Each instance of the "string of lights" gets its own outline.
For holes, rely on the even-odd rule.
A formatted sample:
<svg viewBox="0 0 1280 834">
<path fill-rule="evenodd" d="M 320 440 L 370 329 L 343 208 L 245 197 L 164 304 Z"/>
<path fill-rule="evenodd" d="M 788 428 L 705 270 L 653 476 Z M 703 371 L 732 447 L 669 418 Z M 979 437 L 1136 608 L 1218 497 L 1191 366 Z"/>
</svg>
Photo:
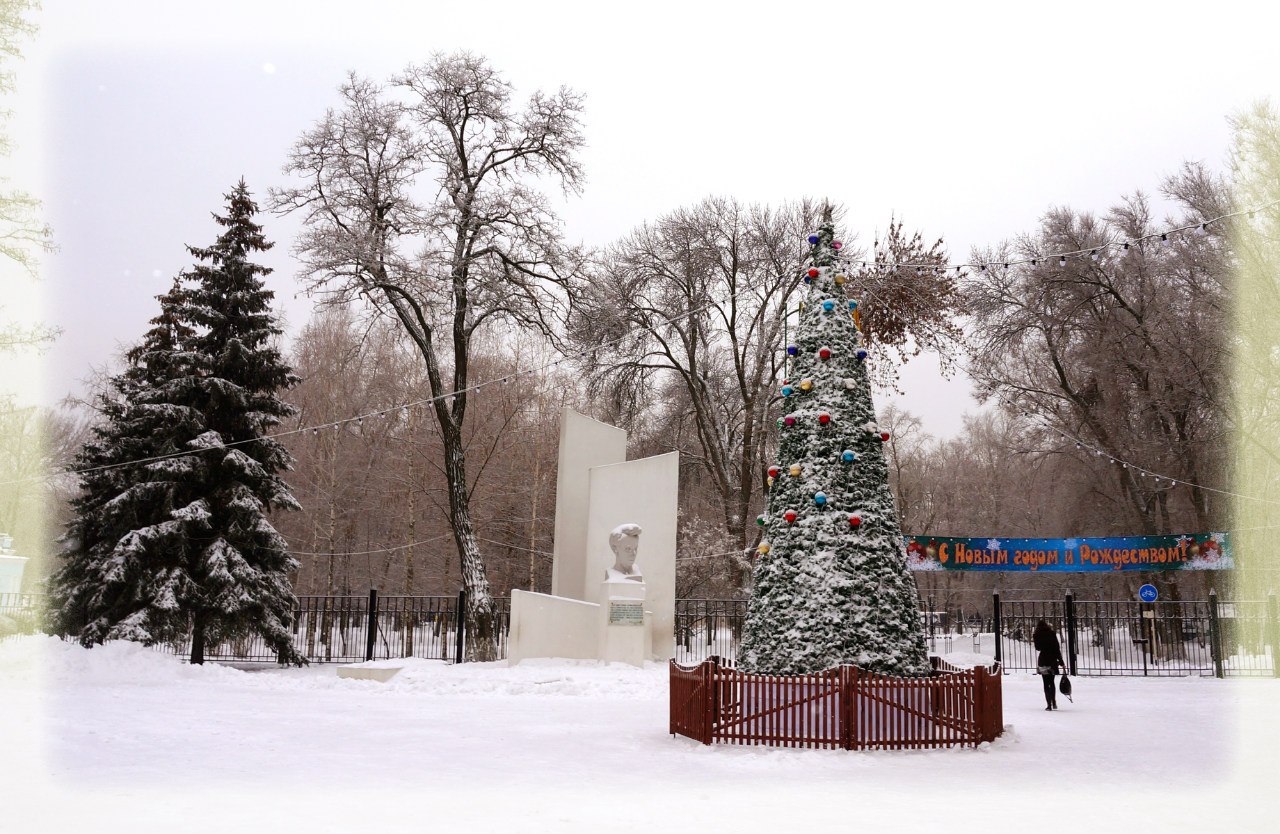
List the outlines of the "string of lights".
<svg viewBox="0 0 1280 834">
<path fill-rule="evenodd" d="M 1280 505 L 1280 499 L 1249 495 L 1193 482 L 1189 480 L 1162 474 L 1117 457 L 1086 441 L 1069 433 L 1050 425 L 1041 418 L 1028 412 L 1022 412 L 1023 417 L 1031 420 L 1043 429 L 1056 434 L 1066 441 L 1074 443 L 1077 449 L 1090 451 L 1096 456 L 1104 457 L 1111 463 L 1120 466 L 1124 469 L 1136 472 L 1141 479 L 1151 478 L 1157 490 L 1164 482 L 1170 488 L 1182 485 L 1236 498 Z"/>
<path fill-rule="evenodd" d="M 1247 215 L 1251 220 L 1257 213 L 1280 205 L 1280 199 L 1268 203 L 1227 213 L 1193 223 L 1152 232 L 1133 238 L 1118 239 L 1083 248 L 987 262 L 973 262 L 951 263 L 943 265 L 930 262 L 890 262 L 860 259 L 841 259 L 847 264 L 880 269 L 894 273 L 903 268 L 916 270 L 917 275 L 929 270 L 941 275 L 950 270 L 960 274 L 967 270 L 977 269 L 984 272 L 991 268 L 1000 267 L 1006 269 L 1016 265 L 1028 265 L 1035 266 L 1057 262 L 1058 267 L 1065 267 L 1069 260 L 1084 257 L 1097 263 L 1108 250 L 1115 249 L 1127 252 L 1148 242 L 1155 242 L 1166 246 L 1178 235 L 1188 232 L 1208 233 L 1209 228 L 1230 219 Z"/>
<path fill-rule="evenodd" d="M 568 362 L 587 357 L 631 339 L 641 328 L 637 327 L 614 339 L 605 341 L 573 356 L 566 356 L 526 369 L 448 392 L 345 418 L 270 433 L 253 438 L 225 443 L 215 448 L 229 448 L 311 432 L 315 437 L 323 430 L 338 431 L 347 426 L 363 427 L 364 421 L 406 415 L 411 409 L 450 400 L 456 396 L 472 393 L 494 385 L 505 385 L 520 378 L 544 372 Z M 1105 250 L 1114 247 L 1130 248 L 1154 239 L 1167 244 L 1173 236 L 1191 230 L 1206 231 L 1210 226 L 1231 218 L 1246 215 L 1252 218 L 1258 212 L 1280 205 L 1280 199 L 1266 204 L 1209 218 L 1199 223 L 1166 229 L 1129 240 L 1112 241 L 1088 248 L 999 262 L 1005 267 L 1022 264 L 1037 265 L 1041 260 L 1048 261 L 1056 258 L 1063 267 L 1069 258 L 1088 255 L 1095 262 Z M 125 467 L 151 463 L 199 454 L 209 449 L 191 449 L 160 455 L 0 482 L 0 487 L 46 481 L 61 475 L 83 476 Z M 941 265 L 921 262 L 886 263 L 854 259 L 841 259 L 845 264 L 873 267 L 895 273 L 900 269 L 932 270 L 941 273 L 954 269 L 958 274 L 967 268 L 986 269 L 997 264 L 966 263 Z M 1175 484 L 1181 483 L 1233 496 L 1274 503 L 1280 501 L 1244 495 L 1162 476 Z M 713 301 L 665 320 L 671 324 L 703 312 L 720 302 Z M 1156 473 L 1134 466 L 1145 477 Z M 1112 458 L 1117 463 L 1132 467 L 1128 462 Z M 745 287 L 738 294 L 749 292 Z"/>
</svg>

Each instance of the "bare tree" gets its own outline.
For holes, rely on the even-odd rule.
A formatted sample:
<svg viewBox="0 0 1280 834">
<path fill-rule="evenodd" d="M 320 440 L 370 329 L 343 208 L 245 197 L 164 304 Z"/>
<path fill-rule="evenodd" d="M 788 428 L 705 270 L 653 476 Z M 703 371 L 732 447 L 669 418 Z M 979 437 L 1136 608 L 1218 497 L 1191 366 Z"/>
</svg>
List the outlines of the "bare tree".
<svg viewBox="0 0 1280 834">
<path fill-rule="evenodd" d="M 1142 468 L 1115 465 L 1109 477 L 1112 513 L 1131 534 L 1164 533 L 1187 520 L 1201 530 L 1222 521 L 1222 509 L 1199 484 L 1222 484 L 1227 355 L 1226 283 L 1231 261 L 1225 229 L 1213 223 L 1203 230 L 1137 242 L 1159 230 L 1147 200 L 1141 194 L 1123 201 L 1102 219 L 1064 209 L 1049 212 L 1039 232 L 993 250 L 974 252 L 974 260 L 990 265 L 984 272 L 974 271 L 965 288 L 976 329 L 970 368 L 982 394 L 1005 402 L 1053 429 L 1056 448 L 1091 466 L 1098 466 L 1091 447 Z M 1197 165 L 1189 165 L 1165 182 L 1163 192 L 1182 207 L 1182 216 L 1164 220 L 1167 225 L 1194 225 L 1227 211 L 1226 185 Z M 1051 253 L 1078 250 L 1088 253 L 1060 260 Z M 1004 261 L 1035 258 L 1034 264 L 1004 266 Z M 1145 476 L 1141 469 L 1165 475 L 1177 482 Z"/>
<path fill-rule="evenodd" d="M 314 288 L 333 292 L 337 301 L 366 297 L 379 312 L 396 320 L 413 342 L 425 366 L 443 451 L 452 529 L 463 572 L 472 658 L 480 660 L 496 657 L 495 612 L 470 510 L 463 429 L 470 387 L 472 342 L 481 328 L 500 320 L 550 333 L 578 254 L 562 243 L 559 222 L 546 197 L 533 186 L 534 177 L 549 176 L 564 190 L 577 192 L 584 177 L 576 156 L 583 143 L 579 120 L 583 97 L 565 87 L 551 95 L 535 92 L 521 111 L 512 106 L 512 89 L 481 56 L 459 53 L 434 56 L 428 64 L 411 66 L 384 86 L 351 75 L 341 88 L 342 107 L 330 111 L 294 145 L 286 169 L 305 183 L 275 193 L 277 210 L 302 212 L 305 228 L 296 248 Z"/>
<path fill-rule="evenodd" d="M 663 387 L 666 397 L 650 406 L 676 419 L 685 414 L 698 441 L 698 463 L 705 469 L 720 499 L 721 521 L 732 547 L 745 554 L 756 527 L 747 518 L 764 485 L 769 420 L 783 359 L 780 354 L 788 305 L 798 284 L 802 237 L 817 224 L 818 206 L 807 201 L 774 209 L 714 197 L 688 209 L 678 209 L 636 230 L 609 249 L 602 270 L 603 276 L 583 290 L 573 329 L 577 344 L 586 351 L 607 344 L 607 349 L 596 351 L 592 374 L 593 388 L 613 392 L 613 400 L 639 402 L 643 393 Z M 749 563 L 740 559 L 737 565 L 740 583 Z"/>
<path fill-rule="evenodd" d="M 959 297 L 955 276 L 946 271 L 947 250 L 941 237 L 927 247 L 919 230 L 907 235 L 900 219 L 892 216 L 885 234 L 874 241 L 872 263 L 853 270 L 850 281 L 854 296 L 859 300 L 859 324 L 877 361 L 873 363 L 873 377 L 878 384 L 888 386 L 896 383 L 899 366 L 925 350 L 934 352 L 945 375 L 955 368 L 961 336 L 955 317 Z"/>
<path fill-rule="evenodd" d="M 38 276 L 38 253 L 55 251 L 51 228 L 41 218 L 39 201 L 29 193 L 10 184 L 7 177 L 0 177 L 0 257 L 0 264 L 16 266 L 33 278 Z M 10 62 L 21 57 L 20 41 L 35 34 L 36 27 L 26 18 L 29 13 L 39 8 L 39 4 L 30 0 L 0 0 L 0 95 L 9 95 L 15 90 L 15 75 Z M 0 351 L 44 346 L 58 335 L 59 329 L 33 322 L 0 322 Z M 7 110 L 0 110 L 0 156 L 6 155 L 12 150 L 6 124 L 9 114 Z"/>
<path fill-rule="evenodd" d="M 649 222 L 615 244 L 606 255 L 601 278 L 583 290 L 573 333 L 579 348 L 592 354 L 592 385 L 617 407 L 642 415 L 673 439 L 693 436 L 697 446 L 690 450 L 719 498 L 720 520 L 730 545 L 745 556 L 734 561 L 737 584 L 744 582 L 750 564 L 745 555 L 758 538 L 754 518 L 765 484 L 779 381 L 785 373 L 785 337 L 807 247 L 803 239 L 817 226 L 822 205 L 807 201 L 772 208 L 713 197 Z M 851 270 L 847 286 L 854 290 L 874 351 L 901 359 L 908 344 L 939 349 L 958 333 L 949 318 L 954 295 L 953 279 L 929 269 L 912 276 L 893 276 L 886 267 Z M 876 263 L 940 263 L 946 258 L 940 241 L 924 248 L 920 235 L 904 235 L 900 221 L 892 221 L 884 241 L 876 241 Z M 843 251 L 856 258 L 851 244 Z"/>
</svg>

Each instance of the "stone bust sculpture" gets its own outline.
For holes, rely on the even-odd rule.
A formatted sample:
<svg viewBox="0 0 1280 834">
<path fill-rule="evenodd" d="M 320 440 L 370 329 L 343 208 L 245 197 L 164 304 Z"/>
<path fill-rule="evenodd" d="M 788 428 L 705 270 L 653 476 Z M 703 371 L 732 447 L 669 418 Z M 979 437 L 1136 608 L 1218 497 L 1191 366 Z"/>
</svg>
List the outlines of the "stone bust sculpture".
<svg viewBox="0 0 1280 834">
<path fill-rule="evenodd" d="M 609 542 L 615 557 L 615 564 L 606 571 L 606 581 L 625 581 L 644 582 L 643 576 L 635 563 L 638 550 L 639 540 L 642 530 L 638 524 L 629 523 L 618 526 L 610 533 Z"/>
</svg>

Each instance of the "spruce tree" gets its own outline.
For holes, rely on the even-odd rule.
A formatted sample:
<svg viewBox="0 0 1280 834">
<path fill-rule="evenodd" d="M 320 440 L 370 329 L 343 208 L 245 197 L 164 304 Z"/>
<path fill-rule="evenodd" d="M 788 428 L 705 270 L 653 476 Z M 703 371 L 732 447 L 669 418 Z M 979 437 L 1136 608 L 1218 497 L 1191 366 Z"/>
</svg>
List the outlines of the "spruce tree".
<svg viewBox="0 0 1280 834">
<path fill-rule="evenodd" d="M 79 457 L 83 490 L 67 533 L 64 565 L 52 580 L 55 627 L 89 645 L 108 639 L 131 639 L 150 644 L 192 638 L 190 662 L 203 663 L 206 646 L 255 634 L 261 636 L 282 663 L 301 663 L 288 627 L 296 601 L 287 577 L 298 565 L 266 515 L 272 510 L 299 508 L 280 475 L 292 461 L 281 443 L 263 436 L 293 411 L 277 394 L 297 381 L 275 345 L 281 332 L 269 308 L 273 296 L 260 279 L 271 270 L 250 261 L 252 254 L 272 247 L 253 218 L 257 210 L 242 180 L 228 196 L 228 214 L 213 216 L 225 230 L 210 247 L 187 247 L 199 262 L 162 301 L 162 313 L 140 346 L 128 354 L 129 366 L 98 402 L 105 419 Z"/>
<path fill-rule="evenodd" d="M 304 662 L 293 647 L 289 626 L 297 602 L 287 575 L 299 565 L 266 515 L 272 510 L 300 509 L 280 474 L 293 462 L 281 442 L 263 436 L 295 410 L 278 397 L 280 392 L 298 382 L 276 345 L 281 332 L 269 307 L 273 297 L 261 279 L 272 271 L 249 258 L 272 247 L 253 218 L 258 210 L 242 179 L 228 196 L 227 214 L 213 216 L 224 231 L 210 247 L 187 247 L 199 262 L 186 277 L 194 283 L 177 304 L 176 315 L 195 330 L 187 348 L 192 374 L 168 383 L 166 399 L 200 414 L 203 430 L 189 442 L 199 463 L 184 472 L 185 485 L 198 500 L 191 511 L 202 518 L 203 534 L 189 543 L 188 562 L 193 585 L 182 606 L 191 614 L 193 664 L 203 662 L 204 646 L 254 634 L 261 636 L 282 662 Z"/>
<path fill-rule="evenodd" d="M 186 579 L 182 549 L 192 524 L 174 511 L 183 507 L 179 484 L 172 476 L 176 462 L 166 457 L 185 452 L 200 425 L 199 416 L 161 402 L 159 392 L 170 381 L 185 374 L 183 346 L 192 332 L 174 313 L 183 290 L 177 281 L 169 292 L 159 297 L 161 311 L 140 343 L 125 354 L 126 370 L 110 378 L 94 402 L 101 419 L 76 457 L 73 466 L 81 472 L 81 492 L 72 502 L 73 517 L 63 538 L 62 566 L 49 578 L 51 629 L 89 646 L 111 639 L 128 639 L 148 643 L 181 641 L 187 633 L 188 617 L 178 604 Z"/>
<path fill-rule="evenodd" d="M 788 350 L 789 372 L 784 384 L 778 460 L 771 468 L 766 513 L 758 520 L 764 527 L 742 639 L 741 667 L 749 671 L 777 674 L 811 673 L 845 663 L 893 675 L 922 675 L 929 670 L 915 584 L 909 571 L 885 461 L 882 432 L 876 424 L 867 368 L 867 353 L 856 320 L 857 301 L 849 298 L 829 209 L 819 230 L 808 238 L 812 248 L 804 270 L 808 287 L 797 332 Z"/>
</svg>

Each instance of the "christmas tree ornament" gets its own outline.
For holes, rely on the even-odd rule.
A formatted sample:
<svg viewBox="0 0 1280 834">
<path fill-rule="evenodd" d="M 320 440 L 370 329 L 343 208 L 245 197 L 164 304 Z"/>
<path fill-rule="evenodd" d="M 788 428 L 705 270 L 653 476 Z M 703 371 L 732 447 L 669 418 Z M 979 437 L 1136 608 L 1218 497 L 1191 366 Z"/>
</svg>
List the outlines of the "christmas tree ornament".
<svg viewBox="0 0 1280 834">
<path fill-rule="evenodd" d="M 777 465 L 773 465 L 768 468 L 767 473 L 770 478 L 776 478 L 780 473 L 780 469 Z"/>
<path fill-rule="evenodd" d="M 817 234 L 810 234 L 807 239 L 809 244 L 815 245 L 819 242 L 820 238 Z"/>
<path fill-rule="evenodd" d="M 776 424 L 779 429 L 783 428 L 785 424 L 784 418 L 779 418 L 776 420 Z"/>
<path fill-rule="evenodd" d="M 757 550 L 760 555 L 767 555 L 770 551 L 770 544 L 766 542 L 762 542 L 758 545 Z"/>
<path fill-rule="evenodd" d="M 851 312 L 857 310 L 858 306 L 858 301 L 850 299 L 848 302 L 848 308 Z"/>
<path fill-rule="evenodd" d="M 756 521 L 757 525 L 762 527 L 765 526 L 766 520 L 766 516 L 762 514 L 758 515 Z"/>
<path fill-rule="evenodd" d="M 855 354 L 857 361 L 861 362 L 866 360 L 868 353 L 865 349 L 859 349 Z"/>
<path fill-rule="evenodd" d="M 890 432 L 886 430 L 880 432 L 879 437 L 882 442 L 887 442 L 890 438 Z"/>
<path fill-rule="evenodd" d="M 798 464 L 792 464 L 789 468 L 789 475 L 792 477 L 799 477 L 802 472 L 802 467 Z"/>
<path fill-rule="evenodd" d="M 798 355 L 798 346 L 794 345 L 787 345 L 786 352 L 788 356 L 794 356 Z"/>
<path fill-rule="evenodd" d="M 796 420 L 794 416 L 789 415 L 783 418 L 783 423 L 788 427 L 795 426 Z"/>
<path fill-rule="evenodd" d="M 792 395 L 793 391 L 792 387 L 788 385 L 784 385 L 781 390 L 782 397 L 789 397 Z"/>
<path fill-rule="evenodd" d="M 801 390 L 807 392 L 812 389 L 814 384 L 812 380 L 808 378 L 803 378 L 799 384 Z"/>
<path fill-rule="evenodd" d="M 844 285 L 847 279 L 844 274 L 835 274 L 834 279 L 835 283 L 839 286 Z"/>
<path fill-rule="evenodd" d="M 827 497 L 824 492 L 818 491 L 814 496 L 814 501 L 816 505 L 820 506 L 824 506 L 827 502 Z"/>
<path fill-rule="evenodd" d="M 795 510 L 786 510 L 783 515 L 785 521 L 789 524 L 791 524 L 795 522 L 798 516 Z"/>
<path fill-rule="evenodd" d="M 862 520 L 860 516 L 856 514 L 850 514 L 848 517 L 848 522 L 852 528 L 856 528 L 860 526 L 862 522 Z"/>
<path fill-rule="evenodd" d="M 767 487 L 770 488 L 774 485 L 775 477 L 771 476 L 767 478 Z"/>
<path fill-rule="evenodd" d="M 857 380 L 851 377 L 849 377 L 844 379 L 844 384 L 846 388 L 851 390 L 857 387 Z"/>
<path fill-rule="evenodd" d="M 807 274 L 810 279 L 817 278 L 820 274 L 820 270 L 816 268 L 812 267 L 807 270 Z"/>
<path fill-rule="evenodd" d="M 834 310 L 835 306 L 835 301 L 831 299 L 827 299 L 822 302 L 822 309 L 826 312 L 830 312 Z"/>
<path fill-rule="evenodd" d="M 821 412 L 818 417 L 818 422 L 822 425 L 828 425 L 831 421 L 831 415 L 827 412 Z"/>
<path fill-rule="evenodd" d="M 842 242 L 838 240 L 834 240 L 832 243 L 832 248 L 839 251 L 842 247 Z"/>
<path fill-rule="evenodd" d="M 832 354 L 831 347 L 824 346 L 819 349 L 818 354 L 820 359 L 824 361 L 830 359 Z"/>
<path fill-rule="evenodd" d="M 842 461 L 846 463 L 851 463 L 857 460 L 857 454 L 851 450 L 846 449 L 842 452 L 841 457 Z"/>
</svg>

